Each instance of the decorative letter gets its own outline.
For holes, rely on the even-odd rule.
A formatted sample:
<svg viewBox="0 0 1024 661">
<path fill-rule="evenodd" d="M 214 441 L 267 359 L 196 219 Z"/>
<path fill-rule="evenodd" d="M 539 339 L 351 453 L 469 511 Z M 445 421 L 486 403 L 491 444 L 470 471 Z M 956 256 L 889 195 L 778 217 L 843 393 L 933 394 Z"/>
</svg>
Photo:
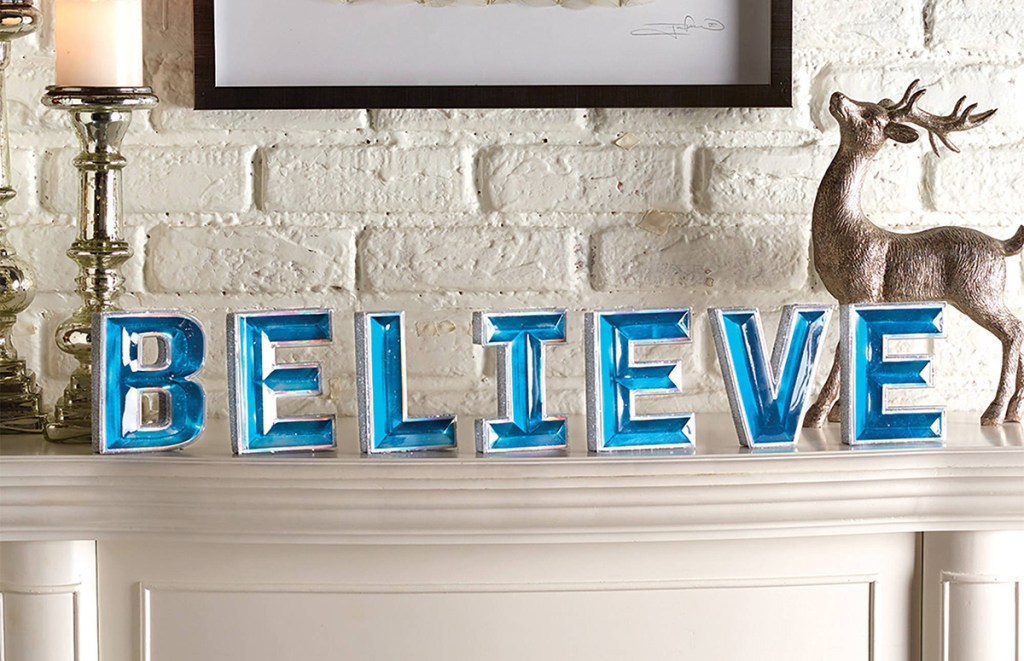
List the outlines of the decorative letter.
<svg viewBox="0 0 1024 661">
<path fill-rule="evenodd" d="M 169 450 L 184 447 L 195 440 L 204 427 L 204 389 L 191 378 L 202 368 L 205 351 L 205 337 L 200 323 L 192 317 L 172 312 L 114 312 L 98 314 L 93 319 L 93 423 L 94 450 L 100 454 L 137 453 Z M 151 362 L 144 362 L 143 343 L 148 340 L 155 343 L 155 355 Z"/>
<path fill-rule="evenodd" d="M 716 349 L 723 375 L 735 425 L 742 444 L 750 448 L 794 445 L 804 417 L 806 397 L 813 381 L 831 312 L 827 306 L 785 306 L 777 334 L 770 365 L 759 311 L 755 309 L 733 308 L 728 309 L 710 308 L 709 313 Z"/>
<path fill-rule="evenodd" d="M 608 452 L 632 450 L 690 448 L 694 441 L 694 415 L 690 414 L 675 416 L 632 416 L 636 395 L 641 394 L 670 394 L 680 391 L 680 363 L 636 363 L 632 355 L 636 344 L 663 344 L 689 342 L 690 309 L 586 313 L 586 348 L 588 445 L 591 452 Z"/>
<path fill-rule="evenodd" d="M 497 347 L 498 419 L 477 419 L 476 424 L 476 446 L 479 453 L 493 453 L 517 451 L 561 449 L 567 447 L 566 424 L 564 417 L 546 417 L 544 397 L 545 344 L 565 342 L 566 311 L 503 313 L 475 313 L 473 322 L 474 342 L 483 347 Z"/>
<path fill-rule="evenodd" d="M 356 359 L 360 445 L 365 454 L 413 451 L 454 449 L 456 445 L 456 417 L 444 417 L 408 419 L 405 386 L 404 313 L 398 312 L 369 313 L 363 312 L 355 315 Z"/>
<path fill-rule="evenodd" d="M 283 365 L 276 362 L 276 349 L 282 347 L 321 346 L 330 344 L 332 338 L 330 310 L 304 310 L 229 313 L 227 323 L 228 377 L 230 425 L 233 451 L 238 455 L 331 449 L 335 447 L 333 415 L 313 417 L 278 417 L 277 398 L 318 396 L 322 394 L 320 366 L 316 363 Z"/>
<path fill-rule="evenodd" d="M 929 387 L 930 355 L 906 356 L 892 359 L 886 352 L 887 338 L 943 338 L 944 303 L 928 303 L 924 304 L 888 304 L 843 306 L 841 313 L 842 366 L 841 371 L 842 438 L 845 443 L 852 445 L 929 441 L 943 441 L 945 434 L 945 417 L 943 408 L 930 409 L 914 408 L 899 409 L 885 404 L 889 389 Z"/>
</svg>

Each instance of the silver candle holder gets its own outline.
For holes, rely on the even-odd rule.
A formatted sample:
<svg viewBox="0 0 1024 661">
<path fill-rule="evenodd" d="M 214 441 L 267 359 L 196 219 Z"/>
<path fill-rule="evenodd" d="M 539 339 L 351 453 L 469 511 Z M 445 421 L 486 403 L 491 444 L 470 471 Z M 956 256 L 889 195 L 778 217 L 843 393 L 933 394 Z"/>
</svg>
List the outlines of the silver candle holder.
<svg viewBox="0 0 1024 661">
<path fill-rule="evenodd" d="M 7 240 L 7 204 L 17 193 L 11 185 L 7 107 L 5 81 L 13 40 L 36 31 L 41 15 L 29 2 L 0 3 L 0 433 L 40 433 L 43 429 L 44 419 L 41 392 L 34 375 L 20 358 L 11 337 L 18 314 L 30 305 L 36 293 L 35 275 L 27 264 L 17 256 Z"/>
<path fill-rule="evenodd" d="M 67 253 L 80 267 L 76 290 L 83 302 L 75 313 L 58 327 L 55 338 L 58 348 L 76 358 L 78 363 L 45 431 L 46 439 L 57 442 L 90 442 L 92 431 L 92 397 L 91 324 L 94 313 L 118 310 L 117 301 L 123 291 L 124 278 L 118 269 L 133 254 L 130 245 L 124 240 L 122 228 L 122 184 L 121 173 L 127 162 L 120 152 L 121 143 L 129 127 L 133 111 L 154 108 L 158 101 L 150 87 L 112 88 L 49 87 L 43 99 L 44 105 L 68 111 L 82 150 L 73 162 L 80 173 L 78 236 Z"/>
</svg>

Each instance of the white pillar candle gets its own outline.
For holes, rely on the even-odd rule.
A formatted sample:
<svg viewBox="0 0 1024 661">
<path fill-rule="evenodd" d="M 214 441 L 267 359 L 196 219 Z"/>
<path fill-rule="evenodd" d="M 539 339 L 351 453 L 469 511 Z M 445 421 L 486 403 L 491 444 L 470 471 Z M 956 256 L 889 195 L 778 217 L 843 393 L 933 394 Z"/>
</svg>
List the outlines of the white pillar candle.
<svg viewBox="0 0 1024 661">
<path fill-rule="evenodd" d="M 56 82 L 57 86 L 98 87 L 143 87 L 142 36 L 142 0 L 55 0 Z"/>
</svg>

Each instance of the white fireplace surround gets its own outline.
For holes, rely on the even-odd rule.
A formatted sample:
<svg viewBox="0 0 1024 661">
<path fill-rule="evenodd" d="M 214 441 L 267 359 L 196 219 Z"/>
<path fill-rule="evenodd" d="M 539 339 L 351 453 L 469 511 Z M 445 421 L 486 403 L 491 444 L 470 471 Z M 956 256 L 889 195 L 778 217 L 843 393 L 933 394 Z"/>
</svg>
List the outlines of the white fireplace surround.
<svg viewBox="0 0 1024 661">
<path fill-rule="evenodd" d="M 1021 646 L 1024 565 L 1024 434 L 1018 426 L 981 430 L 973 420 L 953 421 L 946 447 L 851 450 L 838 443 L 836 429 L 806 433 L 796 454 L 740 451 L 727 416 L 700 416 L 698 454 L 591 457 L 575 447 L 564 456 L 480 458 L 474 456 L 359 458 L 350 420 L 343 423 L 341 449 L 331 456 L 233 458 L 223 431 L 215 428 L 194 448 L 164 456 L 102 457 L 28 438 L 4 438 L 0 468 L 0 575 L 4 661 L 235 659 L 565 659 L 669 659 L 828 659 L 1011 661 Z"/>
</svg>

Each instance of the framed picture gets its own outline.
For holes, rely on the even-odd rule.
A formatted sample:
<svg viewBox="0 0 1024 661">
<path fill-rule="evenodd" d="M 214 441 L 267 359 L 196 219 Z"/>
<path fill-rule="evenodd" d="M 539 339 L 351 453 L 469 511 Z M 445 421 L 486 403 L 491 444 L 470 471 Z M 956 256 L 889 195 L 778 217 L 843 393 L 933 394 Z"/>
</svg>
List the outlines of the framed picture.
<svg viewBox="0 0 1024 661">
<path fill-rule="evenodd" d="M 194 0 L 196 107 L 200 109 L 317 108 L 658 107 L 749 107 L 790 106 L 791 98 L 792 44 L 792 0 L 287 0 Z"/>
</svg>

